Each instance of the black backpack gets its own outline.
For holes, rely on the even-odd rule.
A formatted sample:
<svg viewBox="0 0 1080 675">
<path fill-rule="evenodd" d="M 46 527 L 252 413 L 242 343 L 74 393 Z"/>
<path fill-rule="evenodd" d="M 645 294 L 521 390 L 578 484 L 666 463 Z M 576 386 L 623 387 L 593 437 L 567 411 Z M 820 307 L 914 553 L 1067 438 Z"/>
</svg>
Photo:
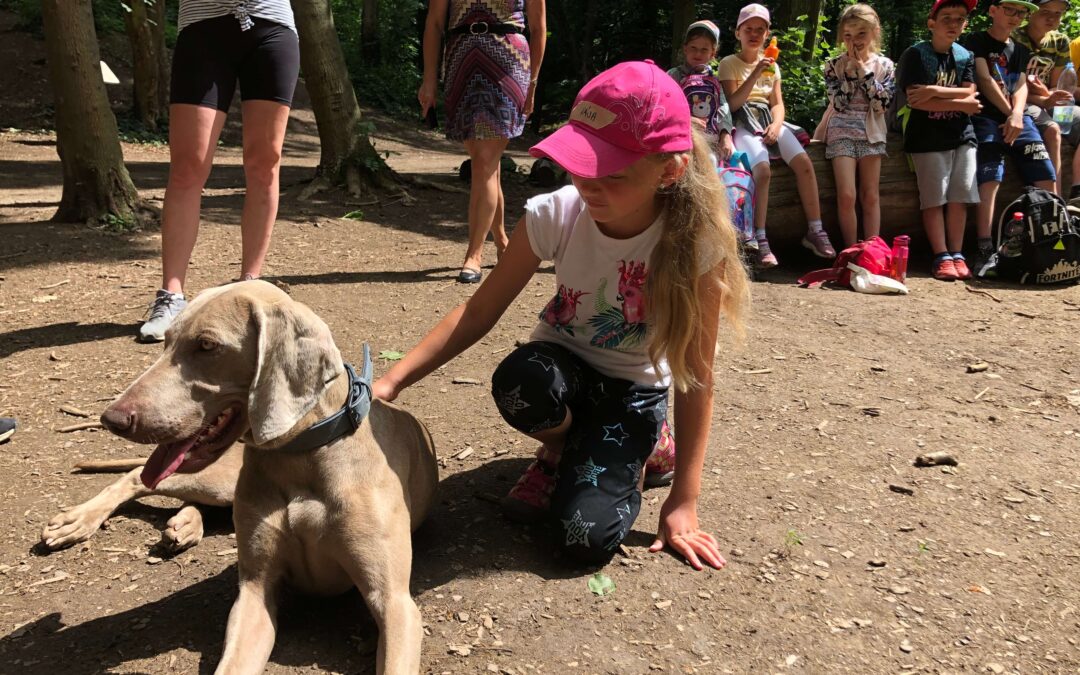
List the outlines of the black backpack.
<svg viewBox="0 0 1080 675">
<path fill-rule="evenodd" d="M 1071 283 L 1080 282 L 1080 216 L 1073 216 L 1060 196 L 1042 189 L 1028 186 L 1025 191 L 1005 208 L 992 232 L 995 251 L 988 261 L 975 270 L 976 276 L 1036 285 Z"/>
</svg>

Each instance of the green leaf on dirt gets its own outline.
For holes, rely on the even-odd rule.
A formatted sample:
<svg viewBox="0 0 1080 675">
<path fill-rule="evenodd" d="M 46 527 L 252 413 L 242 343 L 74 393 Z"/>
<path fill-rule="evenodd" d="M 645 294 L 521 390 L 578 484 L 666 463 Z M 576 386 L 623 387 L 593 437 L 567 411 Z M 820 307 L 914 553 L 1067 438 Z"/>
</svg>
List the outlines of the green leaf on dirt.
<svg viewBox="0 0 1080 675">
<path fill-rule="evenodd" d="M 363 220 L 364 215 L 362 210 L 356 210 L 348 212 L 342 218 L 346 219 L 357 220 Z"/>
<path fill-rule="evenodd" d="M 609 595 L 615 591 L 616 586 L 612 579 L 606 575 L 598 572 L 589 579 L 588 584 L 589 590 L 595 595 L 600 596 Z"/>
<path fill-rule="evenodd" d="M 379 358 L 386 360 L 392 361 L 396 361 L 402 359 L 405 355 L 405 353 L 397 351 L 388 350 L 384 350 L 379 353 Z"/>
</svg>

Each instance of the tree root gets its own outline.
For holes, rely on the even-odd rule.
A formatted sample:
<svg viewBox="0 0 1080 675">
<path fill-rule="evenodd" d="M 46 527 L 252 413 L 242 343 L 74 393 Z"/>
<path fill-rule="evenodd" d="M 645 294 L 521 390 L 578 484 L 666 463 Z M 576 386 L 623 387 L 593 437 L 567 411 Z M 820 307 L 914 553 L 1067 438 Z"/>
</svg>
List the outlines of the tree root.
<svg viewBox="0 0 1080 675">
<path fill-rule="evenodd" d="M 423 178 L 412 176 L 404 179 L 411 184 L 417 187 L 431 189 L 443 192 L 459 194 L 470 194 L 469 190 L 460 186 L 454 185 L 449 185 L 433 181 Z"/>
</svg>

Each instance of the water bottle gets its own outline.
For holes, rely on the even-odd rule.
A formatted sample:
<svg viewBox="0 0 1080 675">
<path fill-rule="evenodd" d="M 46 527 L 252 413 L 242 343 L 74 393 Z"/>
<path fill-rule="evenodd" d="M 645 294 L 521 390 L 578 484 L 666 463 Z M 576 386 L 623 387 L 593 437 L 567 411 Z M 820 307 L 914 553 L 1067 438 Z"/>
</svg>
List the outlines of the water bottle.
<svg viewBox="0 0 1080 675">
<path fill-rule="evenodd" d="M 892 277 L 898 281 L 905 282 L 909 255 L 909 247 L 910 237 L 906 235 L 900 235 L 893 238 L 891 256 L 892 254 Z"/>
<path fill-rule="evenodd" d="M 768 46 L 764 49 L 763 54 L 764 57 L 776 60 L 780 54 L 780 50 L 778 46 L 776 37 L 772 37 Z M 764 69 L 763 73 L 769 75 L 774 75 L 776 71 L 775 65 L 770 65 Z"/>
<path fill-rule="evenodd" d="M 999 250 L 1000 256 L 1008 258 L 1014 258 L 1019 257 L 1022 253 L 1024 225 L 1024 216 L 1022 212 L 1015 212 L 1010 221 L 1005 227 L 1003 233 L 1003 242 Z"/>
<path fill-rule="evenodd" d="M 1060 128 L 1063 135 L 1067 135 L 1070 131 L 1073 123 L 1073 117 L 1074 109 L 1072 103 L 1070 101 L 1064 105 L 1055 106 L 1053 112 L 1053 118 Z M 1077 74 L 1072 63 L 1068 62 L 1065 69 L 1059 77 L 1057 84 L 1057 89 L 1063 90 L 1073 94 L 1078 85 Z"/>
</svg>

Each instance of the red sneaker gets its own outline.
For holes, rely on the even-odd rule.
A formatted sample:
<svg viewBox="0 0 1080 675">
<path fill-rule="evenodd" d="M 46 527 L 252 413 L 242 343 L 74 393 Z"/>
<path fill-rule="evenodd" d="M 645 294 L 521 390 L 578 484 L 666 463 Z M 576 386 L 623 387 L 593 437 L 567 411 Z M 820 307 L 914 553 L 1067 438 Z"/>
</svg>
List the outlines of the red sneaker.
<svg viewBox="0 0 1080 675">
<path fill-rule="evenodd" d="M 675 439 L 666 420 L 662 424 L 660 435 L 651 454 L 646 462 L 644 484 L 646 488 L 659 487 L 668 485 L 673 481 L 675 465 Z"/>
<path fill-rule="evenodd" d="M 964 259 L 954 258 L 953 261 L 957 274 L 957 279 L 962 280 L 972 279 L 972 274 Z"/>
<path fill-rule="evenodd" d="M 509 520 L 529 524 L 539 522 L 545 518 L 550 510 L 550 498 L 555 485 L 554 471 L 539 461 L 533 461 L 506 496 L 501 499 L 501 506 L 504 514 Z"/>
<path fill-rule="evenodd" d="M 932 270 L 932 274 L 935 279 L 946 281 L 953 281 L 959 278 L 957 269 L 955 262 L 952 258 L 947 257 L 935 261 Z"/>
</svg>

